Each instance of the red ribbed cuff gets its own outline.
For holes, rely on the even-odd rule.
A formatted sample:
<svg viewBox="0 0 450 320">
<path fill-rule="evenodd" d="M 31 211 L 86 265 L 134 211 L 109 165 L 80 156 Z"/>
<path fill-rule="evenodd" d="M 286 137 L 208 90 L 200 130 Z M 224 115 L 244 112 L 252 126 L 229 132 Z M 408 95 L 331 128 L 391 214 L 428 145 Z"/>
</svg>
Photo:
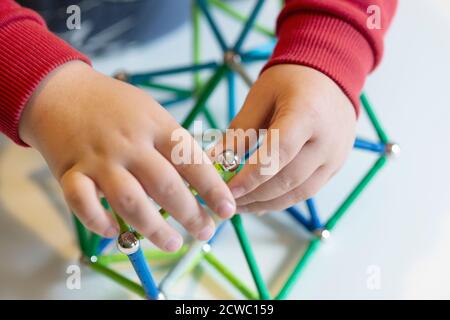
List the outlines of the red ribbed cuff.
<svg viewBox="0 0 450 320">
<path fill-rule="evenodd" d="M 35 20 L 23 19 L 10 22 L 0 28 L 0 130 L 20 145 L 27 146 L 19 137 L 18 130 L 20 116 L 28 100 L 40 82 L 55 68 L 71 60 L 81 60 L 89 64 L 89 59 L 79 52 L 72 48 L 65 42 L 50 32 Z"/>
<path fill-rule="evenodd" d="M 310 12 L 305 12 L 286 17 L 278 27 L 279 40 L 271 58 L 264 68 L 265 69 L 277 64 L 295 64 L 304 65 L 315 69 L 325 74 L 336 82 L 354 105 L 357 115 L 359 114 L 359 98 L 367 75 L 375 63 L 372 49 L 365 37 L 350 24 L 334 16 Z"/>
</svg>

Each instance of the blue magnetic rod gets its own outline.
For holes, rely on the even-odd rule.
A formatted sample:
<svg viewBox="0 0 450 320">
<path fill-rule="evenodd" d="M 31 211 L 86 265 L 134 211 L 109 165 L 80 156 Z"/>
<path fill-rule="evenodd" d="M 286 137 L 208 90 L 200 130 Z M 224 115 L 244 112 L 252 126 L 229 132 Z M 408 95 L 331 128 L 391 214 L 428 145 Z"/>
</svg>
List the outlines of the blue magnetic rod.
<svg viewBox="0 0 450 320">
<path fill-rule="evenodd" d="M 154 280 L 149 266 L 146 260 L 141 247 L 136 252 L 127 256 L 132 264 L 134 269 L 140 280 L 147 297 L 152 300 L 158 300 L 159 290 Z"/>
</svg>

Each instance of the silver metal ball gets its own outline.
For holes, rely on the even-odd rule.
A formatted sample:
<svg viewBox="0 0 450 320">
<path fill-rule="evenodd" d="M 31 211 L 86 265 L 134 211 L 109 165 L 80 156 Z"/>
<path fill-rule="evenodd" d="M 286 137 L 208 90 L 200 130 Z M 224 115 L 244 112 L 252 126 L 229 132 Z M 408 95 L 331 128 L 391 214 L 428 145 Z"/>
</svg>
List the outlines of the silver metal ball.
<svg viewBox="0 0 450 320">
<path fill-rule="evenodd" d="M 320 228 L 322 229 L 317 229 L 313 232 L 315 236 L 321 240 L 326 240 L 330 238 L 331 234 L 329 231 L 329 230 L 324 229 Z"/>
<path fill-rule="evenodd" d="M 122 70 L 123 71 L 119 71 L 114 74 L 113 77 L 114 78 L 121 81 L 126 82 L 128 82 L 129 76 L 130 75 L 126 72 Z"/>
<path fill-rule="evenodd" d="M 401 149 L 399 145 L 395 143 L 387 143 L 385 147 L 385 152 L 388 156 L 392 156 L 396 157 L 400 155 Z"/>
<path fill-rule="evenodd" d="M 224 62 L 228 65 L 238 64 L 241 62 L 241 58 L 240 55 L 235 52 L 231 50 L 230 50 L 224 53 Z"/>
<path fill-rule="evenodd" d="M 220 163 L 226 171 L 235 171 L 239 166 L 239 157 L 231 150 L 224 150 L 217 158 L 218 163 Z"/>
<path fill-rule="evenodd" d="M 166 300 L 166 299 L 165 295 L 161 292 L 159 292 L 157 299 L 158 300 Z"/>
<path fill-rule="evenodd" d="M 211 250 L 211 245 L 207 243 L 205 243 L 202 247 L 202 251 L 205 253 L 209 253 Z"/>
<path fill-rule="evenodd" d="M 119 235 L 117 242 L 117 246 L 120 252 L 127 255 L 130 255 L 137 252 L 138 251 L 140 246 L 140 242 L 136 235 L 132 232 L 130 231 L 126 231 Z"/>
</svg>

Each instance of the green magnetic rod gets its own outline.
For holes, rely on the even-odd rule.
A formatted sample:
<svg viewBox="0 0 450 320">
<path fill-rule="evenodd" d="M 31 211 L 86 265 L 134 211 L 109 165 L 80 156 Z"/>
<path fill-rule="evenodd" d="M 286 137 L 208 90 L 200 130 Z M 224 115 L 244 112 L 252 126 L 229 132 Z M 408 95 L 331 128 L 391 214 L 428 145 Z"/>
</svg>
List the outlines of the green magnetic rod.
<svg viewBox="0 0 450 320">
<path fill-rule="evenodd" d="M 202 255 L 208 263 L 226 279 L 247 298 L 253 300 L 257 300 L 259 296 L 246 286 L 244 282 L 239 279 L 223 264 L 210 252 L 207 252 Z"/>
<path fill-rule="evenodd" d="M 94 270 L 108 277 L 115 282 L 121 285 L 143 298 L 145 298 L 145 294 L 144 290 L 141 285 L 129 279 L 108 267 L 107 266 L 97 262 L 98 263 L 90 263 L 89 266 Z"/>
<path fill-rule="evenodd" d="M 145 258 L 149 260 L 170 261 L 178 259 L 184 255 L 187 252 L 188 248 L 185 244 L 178 251 L 174 252 L 168 252 L 162 251 L 158 249 L 148 249 L 143 251 Z M 97 263 L 102 263 L 100 264 L 106 265 L 125 262 L 129 262 L 129 258 L 125 255 L 121 253 L 112 254 L 104 255 L 97 257 Z"/>
<path fill-rule="evenodd" d="M 248 18 L 247 16 L 243 15 L 238 11 L 236 10 L 226 3 L 220 0 L 209 0 L 209 3 L 225 13 L 232 18 L 237 20 L 240 22 L 245 22 L 249 19 Z M 254 27 L 255 31 L 256 31 L 261 34 L 269 37 L 273 37 L 275 36 L 274 32 L 270 29 L 257 23 L 255 23 Z"/>
<path fill-rule="evenodd" d="M 239 163 L 239 159 L 233 154 L 235 153 L 226 149 L 221 156 L 222 163 L 218 162 L 214 162 L 214 166 L 219 174 L 226 183 L 232 179 L 241 168 Z M 119 214 L 110 208 L 110 207 L 105 198 L 102 198 L 102 203 L 106 209 L 111 209 L 114 216 L 120 228 L 120 233 L 132 230 L 141 241 L 144 237 L 139 233 L 133 229 L 123 220 Z M 89 248 L 93 245 L 91 241 L 90 246 L 85 247 L 90 244 L 84 240 L 86 236 L 84 236 L 80 229 L 79 233 L 80 245 L 82 249 L 86 247 L 84 251 L 89 252 L 93 250 Z M 159 212 L 165 220 L 171 215 L 164 208 L 160 208 Z M 193 187 L 189 186 L 189 189 L 194 196 L 198 195 L 197 191 Z M 76 223 L 77 229 L 78 232 L 78 223 Z M 99 238 L 97 242 L 101 239 Z M 96 245 L 94 249 L 97 247 Z"/>
<path fill-rule="evenodd" d="M 235 176 L 239 170 L 240 170 L 241 166 L 239 166 L 239 159 L 236 158 L 235 155 L 230 153 L 229 156 L 232 156 L 236 166 L 233 170 L 226 168 L 226 164 L 224 164 L 217 162 L 213 163 L 216 170 L 225 182 L 227 182 L 232 179 L 231 178 Z M 170 215 L 163 207 L 159 211 L 162 216 L 167 219 Z M 189 185 L 189 189 L 194 196 L 197 196 L 198 194 L 196 190 L 190 186 Z M 229 160 L 230 162 L 231 158 L 225 159 L 225 156 L 223 156 L 223 160 L 225 161 Z M 226 153 L 231 151 L 227 150 L 223 152 Z"/>
<path fill-rule="evenodd" d="M 388 140 L 390 140 L 381 124 L 376 115 L 371 103 L 370 102 L 366 94 L 363 92 L 360 97 L 360 100 L 363 107 L 378 136 L 381 141 L 381 142 L 386 143 L 384 144 L 391 142 Z"/>
<path fill-rule="evenodd" d="M 370 181 L 372 181 L 376 174 L 386 163 L 386 157 L 384 156 L 378 159 L 366 175 L 361 180 L 327 222 L 325 225 L 325 229 L 330 230 L 334 229 L 334 228 L 337 223 L 344 215 L 362 192 L 368 185 Z M 300 276 L 314 252 L 318 249 L 321 242 L 320 239 L 312 239 L 306 250 L 300 259 L 289 277 L 275 298 L 277 300 L 285 299 Z"/>
</svg>

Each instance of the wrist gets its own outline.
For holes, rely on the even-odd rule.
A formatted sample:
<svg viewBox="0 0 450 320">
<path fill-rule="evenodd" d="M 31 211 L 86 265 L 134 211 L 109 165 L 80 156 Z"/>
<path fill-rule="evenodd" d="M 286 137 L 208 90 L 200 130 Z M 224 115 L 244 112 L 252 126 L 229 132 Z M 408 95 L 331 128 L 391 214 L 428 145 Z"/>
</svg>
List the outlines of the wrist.
<svg viewBox="0 0 450 320">
<path fill-rule="evenodd" d="M 53 118 L 51 115 L 57 108 L 67 108 L 69 104 L 76 102 L 74 99 L 78 99 L 82 92 L 80 85 L 86 82 L 91 73 L 95 72 L 91 67 L 82 61 L 74 60 L 61 65 L 53 70 L 41 81 L 33 92 L 26 104 L 20 118 L 18 130 L 19 138 L 29 145 L 38 149 L 40 143 L 39 138 L 45 128 Z"/>
<path fill-rule="evenodd" d="M 341 89 L 351 101 L 357 113 L 359 108 L 359 96 L 368 73 L 374 67 L 374 54 L 368 41 L 355 27 L 340 18 L 325 14 L 313 12 L 302 12 L 285 18 L 279 27 L 279 40 L 272 56 L 264 70 L 278 64 L 294 64 L 303 65 L 317 70 L 331 78 Z"/>
</svg>

